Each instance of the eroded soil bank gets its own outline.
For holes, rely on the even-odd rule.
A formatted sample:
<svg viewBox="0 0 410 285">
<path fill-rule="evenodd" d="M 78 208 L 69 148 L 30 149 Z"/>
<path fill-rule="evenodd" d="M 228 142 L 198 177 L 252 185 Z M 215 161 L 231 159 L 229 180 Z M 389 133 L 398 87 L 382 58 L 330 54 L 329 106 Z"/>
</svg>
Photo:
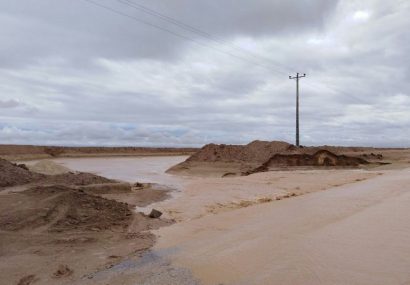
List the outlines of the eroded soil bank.
<svg viewBox="0 0 410 285">
<path fill-rule="evenodd" d="M 95 273 L 112 267 L 129 259 L 137 259 L 153 245 L 156 238 L 150 231 L 173 222 L 166 219 L 154 219 L 135 211 L 135 206 L 145 206 L 169 198 L 171 190 L 152 184 L 142 183 L 132 184 L 111 179 L 89 173 L 71 171 L 55 175 L 40 174 L 30 171 L 26 166 L 14 164 L 0 159 L 1 188 L 0 193 L 0 267 L 2 272 L 8 272 L 1 277 L 4 284 L 77 284 L 86 280 L 93 280 Z M 46 167 L 52 172 L 52 163 Z"/>
</svg>

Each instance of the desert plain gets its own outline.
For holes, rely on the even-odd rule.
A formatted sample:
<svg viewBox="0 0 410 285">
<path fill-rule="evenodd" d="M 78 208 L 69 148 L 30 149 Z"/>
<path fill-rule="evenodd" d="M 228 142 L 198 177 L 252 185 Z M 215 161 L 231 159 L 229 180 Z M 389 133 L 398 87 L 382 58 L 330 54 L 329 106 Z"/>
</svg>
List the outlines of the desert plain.
<svg viewBox="0 0 410 285">
<path fill-rule="evenodd" d="M 410 149 L 402 149 L 321 146 L 299 148 L 284 142 L 264 142 L 256 141 L 244 146 L 208 145 L 200 149 L 82 148 L 60 148 L 21 146 L 0 146 L 0 197 L 0 284 L 213 284 L 410 284 L 410 207 Z M 152 209 L 162 212 L 160 217 L 150 216 Z"/>
</svg>

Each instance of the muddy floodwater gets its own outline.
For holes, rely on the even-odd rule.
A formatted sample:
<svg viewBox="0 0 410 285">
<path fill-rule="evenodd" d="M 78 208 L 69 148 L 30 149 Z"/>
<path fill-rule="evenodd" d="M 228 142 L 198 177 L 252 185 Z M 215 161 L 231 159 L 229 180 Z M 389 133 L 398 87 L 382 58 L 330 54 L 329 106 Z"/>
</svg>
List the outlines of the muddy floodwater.
<svg viewBox="0 0 410 285">
<path fill-rule="evenodd" d="M 126 181 L 131 183 L 136 182 L 148 182 L 166 185 L 172 187 L 179 188 L 186 179 L 185 178 L 172 175 L 165 173 L 168 168 L 185 160 L 188 156 L 163 156 L 159 157 L 115 157 L 93 158 L 62 158 L 52 159 L 53 161 L 76 171 L 88 172 L 103 176 L 108 178 Z M 28 163 L 34 163 L 37 161 L 32 161 Z"/>
</svg>

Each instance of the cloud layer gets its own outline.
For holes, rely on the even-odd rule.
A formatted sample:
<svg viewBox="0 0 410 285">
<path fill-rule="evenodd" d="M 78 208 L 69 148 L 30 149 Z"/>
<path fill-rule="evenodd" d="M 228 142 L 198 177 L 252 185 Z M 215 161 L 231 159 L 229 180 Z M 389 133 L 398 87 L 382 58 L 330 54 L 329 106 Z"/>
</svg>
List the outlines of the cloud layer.
<svg viewBox="0 0 410 285">
<path fill-rule="evenodd" d="M 0 143 L 78 145 L 199 146 L 208 142 L 227 143 L 246 143 L 254 139 L 294 141 L 295 83 L 287 78 L 295 72 L 305 72 L 309 76 L 301 81 L 301 138 L 303 144 L 328 144 L 394 146 L 410 146 L 410 108 L 409 61 L 410 37 L 408 32 L 410 5 L 406 0 L 387 1 L 375 0 L 353 1 L 277 1 L 268 0 L 248 1 L 170 1 L 105 0 L 96 2 L 104 7 L 85 1 L 28 0 L 24 2 L 0 0 L 0 60 Z M 174 25 L 168 17 L 166 22 L 157 12 L 181 21 Z M 192 26 L 183 30 L 181 22 Z M 193 28 L 203 31 L 192 32 Z"/>
</svg>

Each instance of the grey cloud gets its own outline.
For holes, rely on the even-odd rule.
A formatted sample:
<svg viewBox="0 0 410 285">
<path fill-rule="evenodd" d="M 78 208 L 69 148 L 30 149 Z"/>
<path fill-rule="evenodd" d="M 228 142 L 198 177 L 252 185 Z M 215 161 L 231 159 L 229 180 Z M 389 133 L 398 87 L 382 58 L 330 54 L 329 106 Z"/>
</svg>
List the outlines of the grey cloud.
<svg viewBox="0 0 410 285">
<path fill-rule="evenodd" d="M 189 0 L 167 1 L 154 0 L 149 2 L 149 6 L 153 7 L 165 13 L 169 13 L 177 18 L 189 23 L 194 23 L 199 28 L 222 35 L 225 34 L 231 36 L 237 34 L 241 35 L 264 36 L 291 31 L 296 31 L 314 28 L 319 29 L 323 23 L 326 15 L 336 7 L 338 1 L 328 1 L 324 0 L 314 1 L 298 1 L 294 0 L 288 1 L 268 0 L 246 1 L 212 1 L 194 2 Z"/>
<path fill-rule="evenodd" d="M 14 108 L 20 105 L 20 103 L 16 100 L 11 99 L 9 100 L 0 100 L 0 109 L 5 108 L 3 109 L 8 108 Z"/>
<path fill-rule="evenodd" d="M 1 0 L 0 5 L 1 41 L 6 44 L 0 47 L 1 54 L 8 55 L 1 58 L 1 63 L 11 65 L 33 63 L 42 58 L 53 57 L 68 57 L 71 63 L 79 66 L 90 63 L 89 59 L 101 57 L 116 59 L 139 58 L 159 58 L 163 60 L 171 59 L 181 53 L 182 45 L 187 43 L 184 39 L 113 13 L 84 1 L 76 1 L 28 0 L 24 2 Z M 144 5 L 186 22 L 211 33 L 215 33 L 230 37 L 237 35 L 257 36 L 262 35 L 266 36 L 291 30 L 316 29 L 322 25 L 325 15 L 334 8 L 337 1 L 320 0 L 313 3 L 306 1 L 274 1 L 268 0 L 242 1 L 239 6 L 237 1 L 209 1 L 203 2 L 179 0 L 177 1 L 144 1 Z M 98 3 L 180 34 L 185 37 L 198 38 L 196 34 L 188 32 L 161 20 L 114 0 L 98 1 Z"/>
<path fill-rule="evenodd" d="M 389 2 L 379 0 L 349 1 L 186 1 L 148 1 L 138 2 L 221 37 L 231 45 L 240 46 L 252 51 L 252 56 L 233 48 L 233 53 L 247 60 L 191 43 L 118 16 L 82 1 L 27 0 L 23 6 L 20 2 L 0 0 L 0 38 L 5 44 L 0 46 L 0 106 L 18 102 L 18 106 L 3 108 L 0 117 L 0 142 L 9 143 L 105 145 L 201 145 L 208 142 L 229 143 L 245 143 L 254 139 L 277 139 L 293 141 L 294 133 L 295 83 L 287 78 L 291 71 L 308 72 L 308 77 L 301 82 L 302 143 L 307 144 L 358 144 L 388 146 L 409 146 L 410 125 L 409 112 L 410 107 L 409 64 L 409 4 L 400 0 Z M 160 22 L 113 0 L 98 1 L 146 20 Z M 369 20 L 355 21 L 352 17 L 357 10 L 370 10 Z M 205 42 L 213 47 L 232 52 L 224 46 L 218 46 L 213 42 Z M 270 62 L 281 62 L 281 67 Z"/>
</svg>

